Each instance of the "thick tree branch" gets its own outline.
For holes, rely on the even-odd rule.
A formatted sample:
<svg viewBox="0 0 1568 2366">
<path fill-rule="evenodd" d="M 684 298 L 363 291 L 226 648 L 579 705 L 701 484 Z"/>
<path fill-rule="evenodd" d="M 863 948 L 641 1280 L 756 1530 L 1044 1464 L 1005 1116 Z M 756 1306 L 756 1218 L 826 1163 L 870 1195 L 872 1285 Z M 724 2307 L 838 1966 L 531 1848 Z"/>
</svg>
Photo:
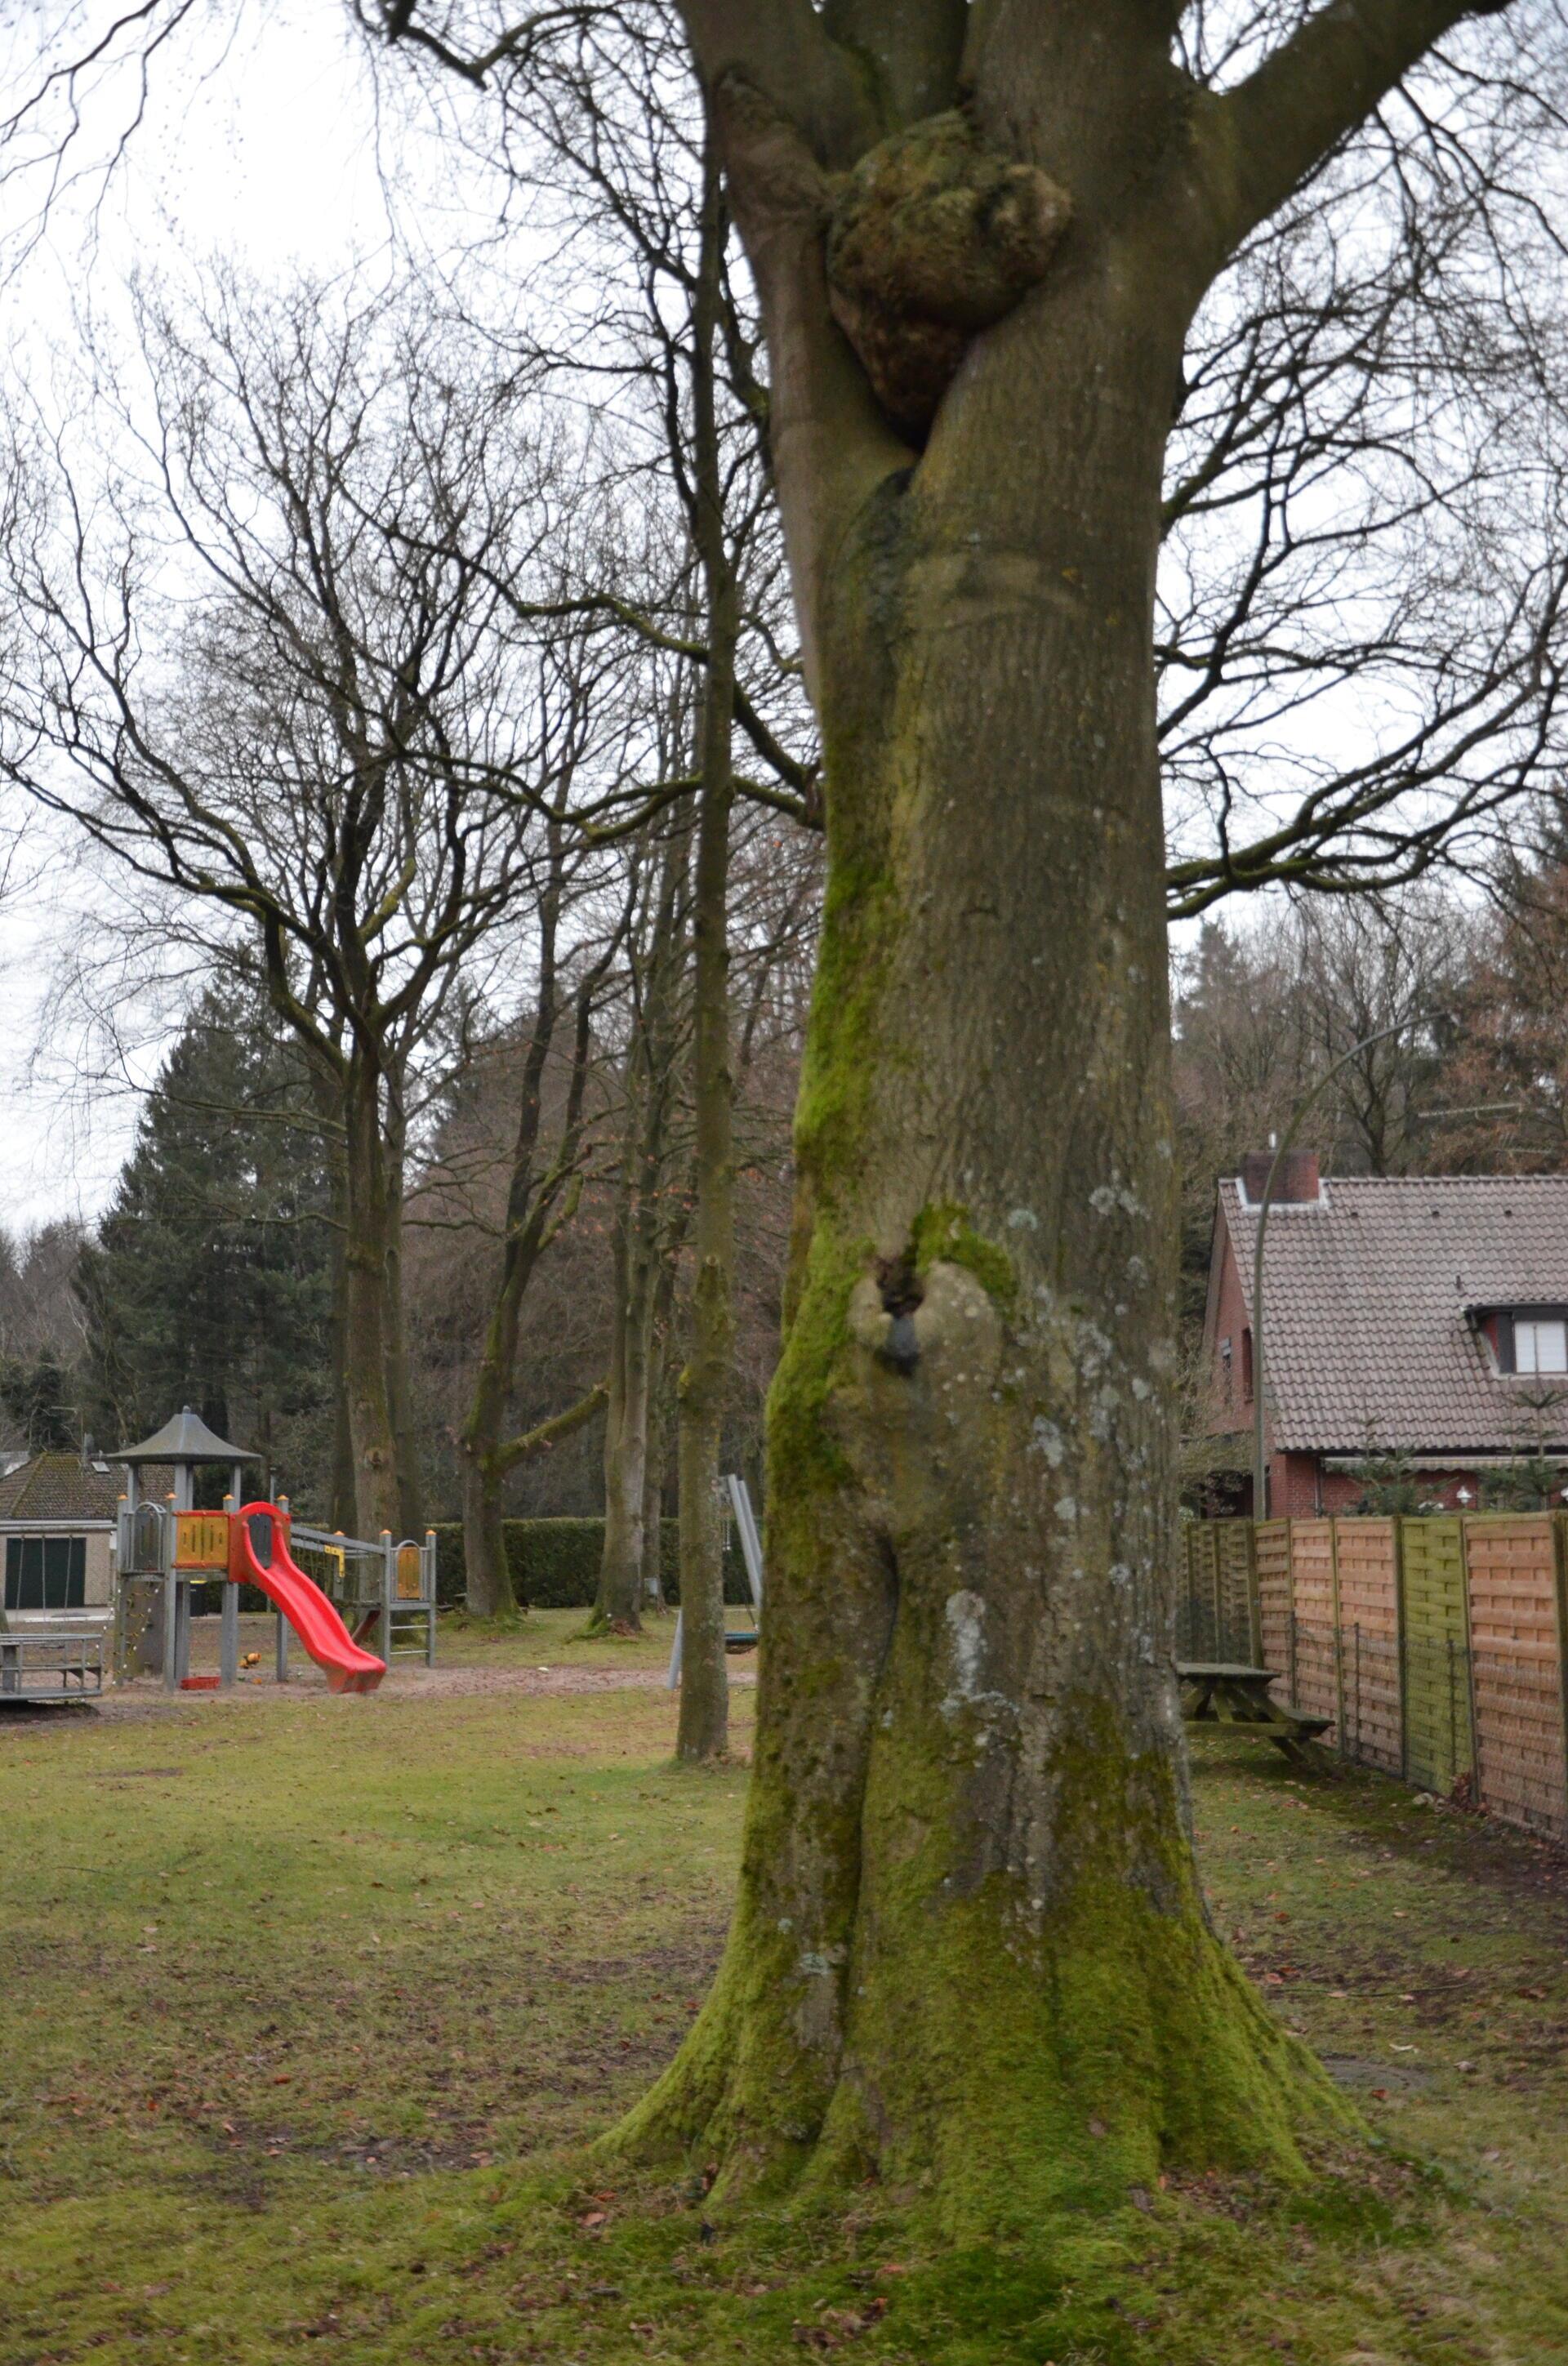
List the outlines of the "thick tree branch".
<svg viewBox="0 0 1568 2366">
<path fill-rule="evenodd" d="M 599 1382 L 572 1406 L 498 1448 L 493 1459 L 498 1473 L 511 1470 L 520 1461 L 552 1447 L 592 1419 L 608 1399 L 607 1383 Z"/>
<path fill-rule="evenodd" d="M 1512 0 L 1329 0 L 1237 88 L 1212 104 L 1205 144 L 1223 254 L 1228 254 L 1282 202 L 1451 28 L 1467 16 L 1501 14 Z"/>
<path fill-rule="evenodd" d="M 737 78 L 788 116 L 807 138 L 821 163 L 836 168 L 848 163 L 879 135 L 865 75 L 829 37 L 810 0 L 681 0 L 680 8 L 701 78 L 710 92 Z"/>
</svg>

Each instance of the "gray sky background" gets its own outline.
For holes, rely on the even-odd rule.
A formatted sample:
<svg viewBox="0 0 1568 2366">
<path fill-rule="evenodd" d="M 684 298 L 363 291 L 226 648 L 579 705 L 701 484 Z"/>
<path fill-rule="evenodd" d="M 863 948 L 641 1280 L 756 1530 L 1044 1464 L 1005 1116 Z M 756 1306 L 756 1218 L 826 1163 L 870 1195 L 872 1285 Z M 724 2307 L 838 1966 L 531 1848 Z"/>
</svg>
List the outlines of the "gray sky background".
<svg viewBox="0 0 1568 2366">
<path fill-rule="evenodd" d="M 261 276 L 283 276 L 299 264 L 318 274 L 386 254 L 389 237 L 370 79 L 337 11 L 317 0 L 269 0 L 265 9 L 242 11 L 237 33 L 216 19 L 159 65 L 149 110 L 109 183 L 87 175 L 58 207 L 46 234 L 0 291 L 0 331 L 10 356 L 44 369 L 50 342 L 67 342 L 83 292 L 111 320 L 130 271 L 146 266 L 188 272 L 215 252 L 228 252 Z M 60 1216 L 93 1217 L 104 1205 L 135 1129 L 139 1085 L 155 1069 L 163 1042 L 150 1005 L 132 1071 L 118 1084 L 88 1079 L 86 1040 L 76 1023 L 48 1025 L 49 992 L 62 945 L 69 948 L 108 888 L 70 834 L 32 820 L 13 866 L 13 892 L 0 903 L 0 1227 L 20 1233 Z M 0 195 L 0 237 L 15 241 L 38 200 L 36 183 Z M 98 137 L 90 118 L 85 163 Z"/>
</svg>

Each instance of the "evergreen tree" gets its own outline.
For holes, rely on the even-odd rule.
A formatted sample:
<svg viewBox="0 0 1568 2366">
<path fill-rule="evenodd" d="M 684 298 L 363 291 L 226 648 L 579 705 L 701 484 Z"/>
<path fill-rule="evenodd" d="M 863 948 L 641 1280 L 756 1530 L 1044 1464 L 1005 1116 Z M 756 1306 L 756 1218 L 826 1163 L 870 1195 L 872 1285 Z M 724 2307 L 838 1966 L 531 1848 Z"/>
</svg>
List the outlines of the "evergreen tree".
<svg viewBox="0 0 1568 2366">
<path fill-rule="evenodd" d="M 100 1435 L 127 1441 L 147 1433 L 188 1401 L 217 1431 L 284 1463 L 295 1486 L 319 1481 L 330 1428 L 330 1169 L 298 1054 L 271 1040 L 263 1012 L 217 987 L 206 996 L 164 1064 L 96 1239 L 83 1247 L 76 1280 L 87 1324 L 85 1394 L 87 1421 Z"/>
<path fill-rule="evenodd" d="M 77 1425 L 70 1377 L 54 1350 L 46 1346 L 31 1358 L 8 1358 L 0 1363 L 0 1405 L 30 1453 L 70 1449 L 77 1443 Z"/>
</svg>

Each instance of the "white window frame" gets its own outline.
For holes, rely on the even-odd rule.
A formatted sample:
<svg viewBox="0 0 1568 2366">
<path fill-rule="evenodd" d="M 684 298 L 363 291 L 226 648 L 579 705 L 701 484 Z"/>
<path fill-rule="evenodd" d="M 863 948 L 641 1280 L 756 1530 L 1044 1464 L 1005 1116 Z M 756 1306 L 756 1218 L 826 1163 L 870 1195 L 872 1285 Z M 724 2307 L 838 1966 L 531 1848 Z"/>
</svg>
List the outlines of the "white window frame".
<svg viewBox="0 0 1568 2366">
<path fill-rule="evenodd" d="M 1568 1377 L 1568 1322 L 1561 1317 L 1516 1317 L 1514 1324 L 1514 1369 L 1518 1375 L 1535 1377 Z M 1555 1354 L 1556 1360 L 1541 1361 L 1543 1346 L 1549 1355 Z"/>
</svg>

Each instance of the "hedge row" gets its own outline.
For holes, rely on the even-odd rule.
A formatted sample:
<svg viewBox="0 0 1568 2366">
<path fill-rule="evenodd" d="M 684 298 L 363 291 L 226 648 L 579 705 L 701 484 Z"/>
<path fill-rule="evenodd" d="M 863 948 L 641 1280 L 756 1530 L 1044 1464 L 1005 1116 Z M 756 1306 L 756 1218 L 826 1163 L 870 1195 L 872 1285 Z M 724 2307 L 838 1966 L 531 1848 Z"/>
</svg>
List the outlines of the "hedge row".
<svg viewBox="0 0 1568 2366">
<path fill-rule="evenodd" d="M 539 1608 L 591 1608 L 596 1596 L 604 1544 L 604 1518 L 553 1517 L 506 1520 L 503 1531 L 514 1590 L 520 1601 Z M 465 1598 L 466 1574 L 461 1523 L 437 1524 L 437 1600 L 446 1606 L 459 1606 Z M 678 1521 L 668 1516 L 660 1522 L 660 1565 L 664 1599 L 672 1604 L 679 1601 Z M 726 1598 L 732 1603 L 749 1603 L 750 1595 L 738 1541 L 733 1539 L 726 1557 Z"/>
</svg>

